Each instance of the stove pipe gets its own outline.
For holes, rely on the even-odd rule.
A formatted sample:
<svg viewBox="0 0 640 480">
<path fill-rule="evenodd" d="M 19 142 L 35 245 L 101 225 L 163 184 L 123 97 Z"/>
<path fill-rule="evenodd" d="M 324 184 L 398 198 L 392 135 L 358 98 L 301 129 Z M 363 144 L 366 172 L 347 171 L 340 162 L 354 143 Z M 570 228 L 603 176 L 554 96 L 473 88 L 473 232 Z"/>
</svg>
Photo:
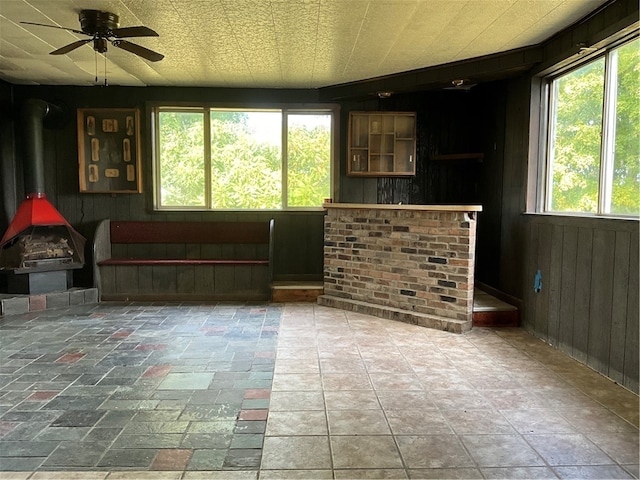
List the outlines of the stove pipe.
<svg viewBox="0 0 640 480">
<path fill-rule="evenodd" d="M 29 99 L 24 104 L 20 112 L 21 123 L 23 130 L 23 146 L 24 150 L 23 159 L 23 172 L 25 193 L 28 197 L 31 196 L 39 197 L 45 193 L 44 154 L 43 124 L 45 120 L 54 121 L 62 116 L 63 112 L 61 108 L 55 105 L 39 99 Z"/>
</svg>

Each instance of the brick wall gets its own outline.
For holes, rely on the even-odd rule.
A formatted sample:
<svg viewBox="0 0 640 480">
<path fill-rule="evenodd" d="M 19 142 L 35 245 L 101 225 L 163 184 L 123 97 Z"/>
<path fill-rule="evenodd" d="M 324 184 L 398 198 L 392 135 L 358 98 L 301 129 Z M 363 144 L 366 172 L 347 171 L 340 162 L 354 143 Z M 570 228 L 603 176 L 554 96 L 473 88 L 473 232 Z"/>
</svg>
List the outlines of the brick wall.
<svg viewBox="0 0 640 480">
<path fill-rule="evenodd" d="M 438 317 L 471 322 L 473 303 L 475 233 L 476 227 L 475 212 L 375 209 L 343 209 L 331 207 L 325 219 L 324 268 L 324 296 L 338 297 Z"/>
</svg>

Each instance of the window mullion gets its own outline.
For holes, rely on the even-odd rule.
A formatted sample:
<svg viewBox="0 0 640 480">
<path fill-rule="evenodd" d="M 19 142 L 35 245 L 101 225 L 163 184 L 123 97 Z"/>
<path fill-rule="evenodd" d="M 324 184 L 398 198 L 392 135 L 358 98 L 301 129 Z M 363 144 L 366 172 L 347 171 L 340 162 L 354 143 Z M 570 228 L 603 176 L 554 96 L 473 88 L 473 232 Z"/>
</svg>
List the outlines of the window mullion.
<svg viewBox="0 0 640 480">
<path fill-rule="evenodd" d="M 282 111 L 282 143 L 281 147 L 282 163 L 282 209 L 288 209 L 288 111 L 284 109 Z"/>
<path fill-rule="evenodd" d="M 544 211 L 552 211 L 553 181 L 553 162 L 555 157 L 556 121 L 558 93 L 558 83 L 554 80 L 549 89 L 550 107 L 548 110 L 547 125 L 549 125 L 549 131 L 547 135 L 547 148 L 546 153 L 547 159 L 545 163 L 544 176 L 545 180 L 544 197 Z"/>
<path fill-rule="evenodd" d="M 617 52 L 614 51 L 607 55 L 605 63 L 605 81 L 604 104 L 602 132 L 599 197 L 599 213 L 610 213 L 611 209 L 614 166 L 616 123 L 616 108 L 618 60 Z"/>
<path fill-rule="evenodd" d="M 203 134 L 204 142 L 204 165 L 205 173 L 204 171 L 205 179 L 205 208 L 208 210 L 212 209 L 211 189 L 211 183 L 212 181 L 211 174 L 211 115 L 209 109 L 203 109 L 204 121 L 204 136 Z"/>
</svg>

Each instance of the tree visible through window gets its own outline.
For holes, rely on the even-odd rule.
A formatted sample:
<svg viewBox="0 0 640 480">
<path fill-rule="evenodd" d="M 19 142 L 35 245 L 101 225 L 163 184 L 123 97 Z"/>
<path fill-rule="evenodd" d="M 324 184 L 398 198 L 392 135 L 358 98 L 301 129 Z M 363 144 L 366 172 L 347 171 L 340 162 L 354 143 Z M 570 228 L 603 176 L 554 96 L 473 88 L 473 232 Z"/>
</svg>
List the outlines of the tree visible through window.
<svg viewBox="0 0 640 480">
<path fill-rule="evenodd" d="M 269 111 L 205 109 L 186 110 L 159 107 L 155 111 L 157 137 L 154 157 L 156 172 L 156 208 L 231 209 L 275 209 L 320 206 L 324 198 L 330 197 L 332 116 L 331 112 L 274 110 Z"/>
<path fill-rule="evenodd" d="M 550 123 L 548 156 L 549 160 L 546 209 L 550 211 L 607 214 L 638 215 L 640 211 L 640 106 L 640 41 L 637 39 L 609 52 L 604 56 L 557 78 L 551 82 Z"/>
</svg>

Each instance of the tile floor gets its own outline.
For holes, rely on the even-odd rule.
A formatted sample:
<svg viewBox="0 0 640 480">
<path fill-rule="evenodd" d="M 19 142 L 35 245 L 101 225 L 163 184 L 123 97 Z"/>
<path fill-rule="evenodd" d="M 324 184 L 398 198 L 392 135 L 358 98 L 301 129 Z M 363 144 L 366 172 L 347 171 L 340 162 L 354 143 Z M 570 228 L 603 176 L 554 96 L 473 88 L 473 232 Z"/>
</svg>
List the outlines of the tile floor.
<svg viewBox="0 0 640 480">
<path fill-rule="evenodd" d="M 250 305 L 86 305 L 45 312 L 8 316 L 0 321 L 0 479 L 126 479 L 427 478 L 638 478 L 638 397 L 519 329 L 475 329 L 462 336 L 309 304 Z"/>
</svg>

